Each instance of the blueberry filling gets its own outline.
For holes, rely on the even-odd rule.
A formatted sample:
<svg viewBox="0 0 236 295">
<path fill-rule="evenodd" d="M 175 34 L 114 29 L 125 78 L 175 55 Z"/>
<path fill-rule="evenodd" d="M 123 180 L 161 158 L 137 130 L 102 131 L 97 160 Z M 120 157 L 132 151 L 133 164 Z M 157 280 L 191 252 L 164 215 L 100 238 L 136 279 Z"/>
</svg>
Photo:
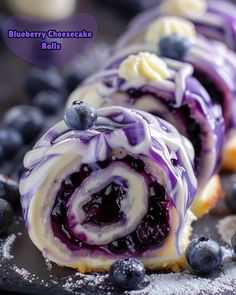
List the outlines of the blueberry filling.
<svg viewBox="0 0 236 295">
<path fill-rule="evenodd" d="M 129 155 L 122 159 L 117 159 L 113 161 L 109 160 L 81 166 L 80 171 L 74 173 L 68 176 L 62 183 L 57 195 L 55 203 L 51 213 L 52 227 L 54 234 L 72 250 L 87 249 L 94 251 L 97 250 L 104 252 L 110 255 L 123 255 L 140 254 L 149 249 L 156 248 L 160 246 L 164 242 L 168 235 L 170 230 L 169 223 L 169 209 L 171 202 L 167 197 L 164 187 L 155 180 L 145 170 L 145 166 L 142 160 L 133 158 Z M 76 237 L 70 231 L 67 218 L 67 202 L 75 191 L 88 176 L 93 172 L 98 170 L 107 168 L 114 161 L 128 164 L 134 170 L 143 175 L 149 186 L 149 200 L 148 211 L 135 231 L 106 245 L 96 246 L 87 244 Z M 112 182 L 98 192 L 92 195 L 88 203 L 83 205 L 83 209 L 86 214 L 86 218 L 83 223 L 89 223 L 98 226 L 102 226 L 115 223 L 121 219 L 123 213 L 121 209 L 121 203 L 122 199 L 127 197 L 127 188 L 123 185 Z"/>
<path fill-rule="evenodd" d="M 178 129 L 180 133 L 186 135 L 192 143 L 194 147 L 195 153 L 195 167 L 198 167 L 199 163 L 200 156 L 202 151 L 202 146 L 201 137 L 202 129 L 201 127 L 192 116 L 190 111 L 190 107 L 188 105 L 184 105 L 178 108 L 174 107 L 172 102 L 173 98 L 169 97 L 166 101 L 162 96 L 157 96 L 154 92 L 145 90 L 145 94 L 142 90 L 131 88 L 127 92 L 131 98 L 140 99 L 142 95 L 150 95 L 155 97 L 157 101 L 159 101 L 167 106 L 169 110 L 173 116 L 173 122 L 170 122 Z M 162 112 L 153 112 L 149 111 L 155 116 L 157 116 L 166 120 L 166 119 Z M 176 116 L 183 121 L 183 127 L 178 128 L 179 125 L 175 118 Z M 172 163 L 175 167 L 178 163 L 178 161 L 173 159 Z M 223 94 L 219 95 L 214 97 L 222 97 Z M 210 87 L 214 89 L 214 86 Z M 203 79 L 204 81 L 204 76 Z"/>
<path fill-rule="evenodd" d="M 113 182 L 107 186 L 98 193 L 92 195 L 92 200 L 83 206 L 83 208 L 87 215 L 87 217 L 84 223 L 90 223 L 98 225 L 105 225 L 113 223 L 118 221 L 122 218 L 121 205 L 121 200 L 126 196 L 125 191 L 122 186 L 121 186 Z"/>
</svg>

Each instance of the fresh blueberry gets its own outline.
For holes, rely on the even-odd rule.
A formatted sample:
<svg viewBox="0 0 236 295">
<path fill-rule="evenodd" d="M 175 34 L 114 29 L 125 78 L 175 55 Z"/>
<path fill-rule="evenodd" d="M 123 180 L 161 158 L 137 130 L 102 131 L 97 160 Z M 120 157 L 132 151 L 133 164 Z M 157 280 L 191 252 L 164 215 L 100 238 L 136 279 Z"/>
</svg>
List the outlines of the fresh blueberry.
<svg viewBox="0 0 236 295">
<path fill-rule="evenodd" d="M 63 96 L 59 93 L 55 91 L 45 91 L 47 90 L 40 92 L 33 98 L 33 105 L 37 107 L 46 115 L 53 115 L 55 114 L 62 108 L 63 104 Z"/>
<path fill-rule="evenodd" d="M 9 202 L 3 199 L 0 199 L 0 233 L 2 233 L 6 231 L 13 223 L 13 221 L 14 215 L 13 210 Z"/>
<path fill-rule="evenodd" d="M 44 125 L 44 119 L 43 115 L 40 110 L 39 111 L 36 107 L 23 105 L 22 106 L 18 106 L 14 107 L 8 111 L 5 115 L 3 119 L 3 123 L 5 126 L 13 128 L 17 130 L 22 136 L 25 142 L 28 143 L 35 139 L 39 134 L 42 130 Z"/>
<path fill-rule="evenodd" d="M 10 202 L 12 206 L 18 204 L 20 198 L 19 191 L 19 187 L 17 182 L 13 179 L 9 177 L 2 175 L 0 175 L 0 198 L 4 199 Z"/>
<path fill-rule="evenodd" d="M 66 86 L 69 93 L 71 93 L 87 76 L 86 72 L 81 69 L 74 69 L 72 70 L 66 74 L 65 79 Z"/>
<path fill-rule="evenodd" d="M 0 129 L 0 145 L 2 150 L 3 156 L 3 158 L 9 158 L 15 155 L 23 145 L 23 141 L 22 137 L 18 131 L 10 127 L 4 127 Z"/>
<path fill-rule="evenodd" d="M 231 244 L 235 254 L 236 254 L 236 232 L 235 232 L 232 237 L 231 240 Z"/>
<path fill-rule="evenodd" d="M 236 182 L 234 183 L 232 183 L 232 184 L 229 189 L 229 190 L 226 194 L 226 199 L 225 199 L 227 204 L 229 208 L 232 213 L 236 213 Z"/>
<path fill-rule="evenodd" d="M 34 69 L 26 80 L 25 85 L 26 91 L 29 95 L 33 97 L 34 96 L 40 92 L 46 90 L 52 90 L 60 92 L 63 92 L 65 87 L 63 78 L 62 77 L 59 72 L 55 69 Z"/>
<path fill-rule="evenodd" d="M 185 57 L 188 52 L 190 48 L 190 43 L 188 39 L 184 37 L 175 35 L 168 35 L 170 36 L 165 36 L 162 38 L 161 39 L 159 43 L 159 53 L 164 57 L 165 57 L 177 60 L 181 60 Z"/>
<path fill-rule="evenodd" d="M 122 259 L 118 260 L 112 264 L 109 274 L 109 278 L 112 283 L 117 287 L 127 290 L 134 290 L 138 288 L 143 282 L 144 281 L 145 271 L 143 263 L 136 259 L 130 258 L 124 258 L 126 259 Z"/>
<path fill-rule="evenodd" d="M 86 130 L 92 127 L 97 118 L 97 115 L 95 110 L 93 107 L 82 101 L 75 101 L 66 109 L 64 117 L 65 122 L 69 128 L 76 130 Z"/>
<path fill-rule="evenodd" d="M 203 274 L 209 273 L 219 267 L 222 261 L 222 251 L 218 243 L 215 241 L 205 237 L 201 237 L 196 239 L 195 239 L 191 242 L 187 248 L 185 253 L 187 261 L 194 271 L 201 273 L 205 273 Z"/>
</svg>

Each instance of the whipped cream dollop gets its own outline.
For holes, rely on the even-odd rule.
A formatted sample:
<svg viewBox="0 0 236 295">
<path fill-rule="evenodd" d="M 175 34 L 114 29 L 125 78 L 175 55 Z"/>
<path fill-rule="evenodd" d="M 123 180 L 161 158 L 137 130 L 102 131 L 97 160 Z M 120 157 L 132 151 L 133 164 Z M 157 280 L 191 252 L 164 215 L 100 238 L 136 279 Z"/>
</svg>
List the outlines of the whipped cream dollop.
<svg viewBox="0 0 236 295">
<path fill-rule="evenodd" d="M 131 55 L 120 64 L 119 71 L 119 75 L 126 80 L 131 82 L 148 81 L 159 81 L 167 79 L 171 76 L 170 70 L 169 70 L 167 65 L 164 60 L 160 58 L 156 55 L 151 53 L 145 52 L 141 52 L 136 55 Z"/>
<path fill-rule="evenodd" d="M 144 36 L 146 43 L 151 44 L 156 45 L 162 37 L 170 35 L 176 35 L 188 38 L 188 39 L 192 39 L 196 36 L 196 32 L 194 24 L 187 20 L 183 19 L 179 17 L 169 16 L 164 16 L 166 17 L 161 17 L 152 22 L 148 28 Z"/>
<path fill-rule="evenodd" d="M 206 12 L 207 8 L 207 1 L 205 0 L 164 0 L 162 6 L 162 10 L 164 13 L 180 15 L 193 18 L 196 17 L 203 15 Z"/>
</svg>

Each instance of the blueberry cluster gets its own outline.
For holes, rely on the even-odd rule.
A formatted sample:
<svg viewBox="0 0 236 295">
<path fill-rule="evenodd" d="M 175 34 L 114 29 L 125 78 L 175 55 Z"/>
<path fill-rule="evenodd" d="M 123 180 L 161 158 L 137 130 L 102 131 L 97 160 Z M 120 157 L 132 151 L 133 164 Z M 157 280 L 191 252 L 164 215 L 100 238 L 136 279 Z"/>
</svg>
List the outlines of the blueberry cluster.
<svg viewBox="0 0 236 295">
<path fill-rule="evenodd" d="M 25 82 L 25 91 L 29 99 L 29 104 L 16 106 L 10 109 L 5 114 L 2 121 L 0 129 L 0 168 L 7 160 L 11 160 L 13 158 L 26 146 L 32 145 L 43 130 L 45 126 L 52 116 L 56 116 L 63 108 L 65 99 L 70 92 L 74 90 L 84 77 L 79 70 L 75 69 L 69 71 L 63 76 L 57 69 L 44 69 L 36 68 L 31 71 Z"/>
</svg>

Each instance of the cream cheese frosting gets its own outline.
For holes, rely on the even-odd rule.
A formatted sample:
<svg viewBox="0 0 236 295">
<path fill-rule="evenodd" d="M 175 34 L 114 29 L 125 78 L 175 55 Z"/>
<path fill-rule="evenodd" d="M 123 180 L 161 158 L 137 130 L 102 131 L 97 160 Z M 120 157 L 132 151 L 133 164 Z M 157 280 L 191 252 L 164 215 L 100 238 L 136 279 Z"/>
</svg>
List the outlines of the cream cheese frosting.
<svg viewBox="0 0 236 295">
<path fill-rule="evenodd" d="M 163 80 L 168 78 L 172 75 L 169 70 L 165 61 L 158 57 L 157 55 L 146 52 L 141 52 L 136 55 L 131 55 L 120 64 L 119 69 L 119 75 L 128 81 L 143 81 L 147 80 L 152 81 L 158 81 Z"/>
<path fill-rule="evenodd" d="M 144 41 L 148 44 L 150 44 L 156 47 L 161 38 L 165 36 L 171 35 L 175 35 L 185 37 L 189 39 L 193 39 L 196 35 L 196 31 L 194 26 L 191 22 L 181 18 L 177 17 L 172 17 L 164 16 L 159 18 L 152 23 L 151 23 L 146 32 L 144 37 Z"/>
</svg>

